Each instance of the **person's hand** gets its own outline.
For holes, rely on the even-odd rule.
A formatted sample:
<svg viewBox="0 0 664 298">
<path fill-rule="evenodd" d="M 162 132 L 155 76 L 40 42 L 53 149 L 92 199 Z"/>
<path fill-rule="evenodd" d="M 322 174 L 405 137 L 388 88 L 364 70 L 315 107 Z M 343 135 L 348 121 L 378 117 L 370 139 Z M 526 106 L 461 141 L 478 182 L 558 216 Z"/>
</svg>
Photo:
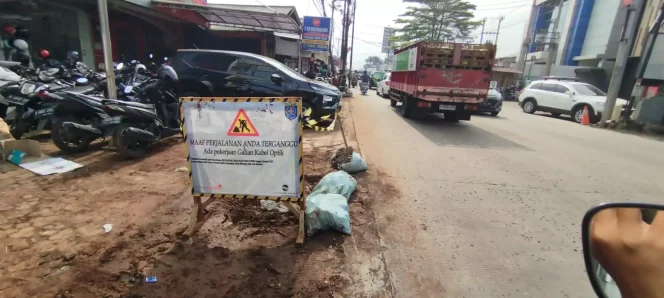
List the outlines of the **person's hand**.
<svg viewBox="0 0 664 298">
<path fill-rule="evenodd" d="M 601 210 L 594 216 L 590 226 L 590 242 L 591 252 L 594 257 L 611 276 L 619 287 L 623 298 L 657 298 L 664 297 L 664 213 L 658 213 L 650 225 L 642 221 L 641 209 L 635 208 L 614 208 Z"/>
</svg>

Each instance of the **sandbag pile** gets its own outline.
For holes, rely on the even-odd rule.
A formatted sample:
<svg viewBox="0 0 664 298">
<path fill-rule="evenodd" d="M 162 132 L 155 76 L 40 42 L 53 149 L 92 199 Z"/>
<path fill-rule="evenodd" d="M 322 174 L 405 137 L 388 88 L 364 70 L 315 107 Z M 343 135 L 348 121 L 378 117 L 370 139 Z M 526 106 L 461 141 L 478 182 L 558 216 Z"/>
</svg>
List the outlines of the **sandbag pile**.
<svg viewBox="0 0 664 298">
<path fill-rule="evenodd" d="M 338 170 L 324 176 L 314 188 L 306 199 L 305 219 L 306 223 L 307 235 L 310 237 L 321 231 L 332 230 L 338 231 L 351 236 L 351 230 L 349 208 L 348 201 L 357 186 L 357 182 L 350 174 L 367 170 L 367 164 L 358 153 L 354 152 L 352 147 L 338 149 L 331 159 L 332 168 Z"/>
</svg>

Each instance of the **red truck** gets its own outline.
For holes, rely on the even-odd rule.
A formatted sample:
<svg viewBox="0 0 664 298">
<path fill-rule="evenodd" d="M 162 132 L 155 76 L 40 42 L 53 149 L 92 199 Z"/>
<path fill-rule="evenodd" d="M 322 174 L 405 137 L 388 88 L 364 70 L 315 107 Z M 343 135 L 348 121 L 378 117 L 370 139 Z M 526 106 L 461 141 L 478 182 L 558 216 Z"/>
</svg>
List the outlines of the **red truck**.
<svg viewBox="0 0 664 298">
<path fill-rule="evenodd" d="M 398 102 L 402 102 L 402 115 L 406 118 L 411 118 L 419 111 L 443 113 L 445 118 L 451 120 L 470 120 L 472 112 L 478 109 L 479 105 L 486 101 L 492 74 L 492 70 L 496 49 L 495 45 L 485 44 L 486 45 L 440 42 L 420 42 L 395 51 L 395 60 L 390 80 L 390 92 L 391 106 L 396 106 Z"/>
</svg>

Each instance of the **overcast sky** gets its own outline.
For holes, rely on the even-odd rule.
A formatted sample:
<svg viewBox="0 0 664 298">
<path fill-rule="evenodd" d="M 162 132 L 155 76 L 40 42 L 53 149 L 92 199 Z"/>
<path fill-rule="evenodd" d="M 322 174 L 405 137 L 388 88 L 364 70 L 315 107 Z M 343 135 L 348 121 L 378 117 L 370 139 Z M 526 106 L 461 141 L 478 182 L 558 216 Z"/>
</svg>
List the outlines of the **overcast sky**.
<svg viewBox="0 0 664 298">
<path fill-rule="evenodd" d="M 383 28 L 389 26 L 395 27 L 394 20 L 401 14 L 405 12 L 408 5 L 400 0 L 362 0 L 357 2 L 357 7 L 353 64 L 354 69 L 363 66 L 365 58 L 375 55 L 384 58 L 385 54 L 380 53 L 381 47 Z M 498 42 L 498 57 L 511 55 L 519 52 L 523 34 L 530 12 L 531 0 L 466 0 L 478 6 L 475 15 L 477 21 L 487 17 L 485 32 L 496 32 L 499 18 L 504 15 Z M 300 16 L 323 16 L 312 0 L 208 0 L 209 3 L 243 4 L 268 5 L 290 5 L 295 6 Z M 340 12 L 335 12 L 335 28 L 333 46 L 334 54 L 338 53 L 341 35 Z M 480 31 L 479 27 L 475 33 L 476 42 L 479 42 Z M 330 13 L 329 6 L 332 0 L 326 0 L 328 17 Z M 495 39 L 495 35 L 484 38 Z M 319 5 L 320 0 L 316 0 Z"/>
</svg>

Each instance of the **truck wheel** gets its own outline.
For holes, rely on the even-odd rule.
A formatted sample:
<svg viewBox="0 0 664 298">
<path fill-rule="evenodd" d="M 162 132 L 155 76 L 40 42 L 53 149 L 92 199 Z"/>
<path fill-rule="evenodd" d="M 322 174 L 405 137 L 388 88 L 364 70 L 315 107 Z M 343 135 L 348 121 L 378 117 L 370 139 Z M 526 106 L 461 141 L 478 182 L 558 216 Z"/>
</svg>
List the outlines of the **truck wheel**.
<svg viewBox="0 0 664 298">
<path fill-rule="evenodd" d="M 401 111 L 404 118 L 412 118 L 414 111 L 416 103 L 416 99 L 412 98 L 409 96 L 403 96 L 402 107 Z"/>
<path fill-rule="evenodd" d="M 390 106 L 395 107 L 396 107 L 397 103 L 398 102 L 394 99 L 390 99 Z"/>
</svg>

